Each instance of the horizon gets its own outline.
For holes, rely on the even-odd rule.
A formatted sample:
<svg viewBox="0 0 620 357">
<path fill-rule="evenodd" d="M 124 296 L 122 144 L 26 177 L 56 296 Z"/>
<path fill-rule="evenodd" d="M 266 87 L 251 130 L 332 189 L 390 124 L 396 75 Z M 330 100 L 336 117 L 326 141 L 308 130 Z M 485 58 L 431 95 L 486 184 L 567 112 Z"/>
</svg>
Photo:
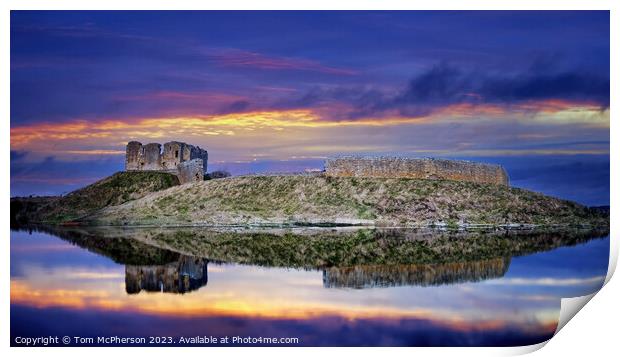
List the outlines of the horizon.
<svg viewBox="0 0 620 357">
<path fill-rule="evenodd" d="M 504 165 L 513 185 L 592 206 L 609 204 L 609 11 L 323 11 L 179 11 L 171 13 L 144 11 L 11 11 L 11 196 L 63 194 L 123 169 L 125 143 L 135 140 L 145 143 L 178 140 L 205 148 L 209 153 L 208 172 L 223 169 L 235 174 L 298 171 L 321 168 L 324 158 L 337 155 L 374 155 L 449 158 Z"/>
</svg>

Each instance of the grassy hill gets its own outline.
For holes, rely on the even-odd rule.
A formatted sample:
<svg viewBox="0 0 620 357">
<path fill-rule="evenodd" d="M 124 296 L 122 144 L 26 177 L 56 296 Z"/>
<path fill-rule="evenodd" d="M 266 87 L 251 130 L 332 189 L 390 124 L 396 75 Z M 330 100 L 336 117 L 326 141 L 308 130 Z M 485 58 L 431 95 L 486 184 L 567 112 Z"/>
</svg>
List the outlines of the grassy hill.
<svg viewBox="0 0 620 357">
<path fill-rule="evenodd" d="M 120 172 L 103 179 L 81 189 L 76 190 L 65 196 L 59 196 L 24 198 L 11 198 L 11 221 L 16 222 L 59 223 L 76 220 L 93 213 L 107 206 L 118 205 L 131 200 L 139 199 L 150 193 L 166 189 L 179 184 L 178 178 L 172 174 L 157 172 Z"/>
<path fill-rule="evenodd" d="M 461 225 L 484 224 L 496 225 L 513 224 L 562 225 L 582 225 L 609 226 L 609 216 L 576 203 L 547 196 L 526 190 L 502 186 L 464 182 L 408 179 L 340 178 L 322 176 L 300 175 L 296 176 L 246 176 L 207 181 L 169 188 L 117 206 L 109 206 L 85 218 L 85 222 L 109 225 L 184 225 L 193 224 L 216 225 L 295 225 L 370 224 L 382 226 L 422 226 L 438 224 L 454 227 Z"/>
</svg>

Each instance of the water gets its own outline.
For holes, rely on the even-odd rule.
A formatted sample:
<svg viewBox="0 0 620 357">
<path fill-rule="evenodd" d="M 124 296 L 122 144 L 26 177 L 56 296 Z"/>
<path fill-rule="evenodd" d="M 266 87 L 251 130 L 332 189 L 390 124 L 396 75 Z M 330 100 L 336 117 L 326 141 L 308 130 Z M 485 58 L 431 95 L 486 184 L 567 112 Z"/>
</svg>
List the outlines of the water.
<svg viewBox="0 0 620 357">
<path fill-rule="evenodd" d="M 349 231 L 313 230 L 252 233 L 211 232 L 203 230 L 96 230 L 45 228 L 41 230 L 11 231 L 11 345 L 18 345 L 16 338 L 47 336 L 70 336 L 74 345 L 73 336 L 92 338 L 81 342 L 98 346 L 97 337 L 145 337 L 144 345 L 161 346 L 163 341 L 178 344 L 180 337 L 211 337 L 216 340 L 200 340 L 204 345 L 237 346 L 253 342 L 236 338 L 252 337 L 258 345 L 274 345 L 272 338 L 293 338 L 287 345 L 330 346 L 503 346 L 534 344 L 549 339 L 554 333 L 559 315 L 560 299 L 592 293 L 601 287 L 607 271 L 609 244 L 608 232 L 574 232 L 553 234 L 509 233 L 482 235 L 400 231 Z"/>
</svg>

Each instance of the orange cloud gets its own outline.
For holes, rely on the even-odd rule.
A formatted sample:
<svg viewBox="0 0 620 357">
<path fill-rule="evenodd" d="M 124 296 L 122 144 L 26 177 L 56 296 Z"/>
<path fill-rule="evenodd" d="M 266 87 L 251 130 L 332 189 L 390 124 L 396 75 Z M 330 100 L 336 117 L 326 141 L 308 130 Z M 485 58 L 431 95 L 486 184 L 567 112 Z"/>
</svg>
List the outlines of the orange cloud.
<svg viewBox="0 0 620 357">
<path fill-rule="evenodd" d="M 217 317 L 230 317 L 289 319 L 309 319 L 327 316 L 338 316 L 350 320 L 369 318 L 391 319 L 412 318 L 430 320 L 437 324 L 461 331 L 480 330 L 497 330 L 516 324 L 532 324 L 531 320 L 523 321 L 514 316 L 492 317 L 458 315 L 453 312 L 429 309 L 401 309 L 394 307 L 343 305 L 331 305 L 317 301 L 301 301 L 265 299 L 258 296 L 237 296 L 232 292 L 220 294 L 200 294 L 193 293 L 184 295 L 182 299 L 173 294 L 140 294 L 128 297 L 120 288 L 107 290 L 89 287 L 83 288 L 43 288 L 31 285 L 25 281 L 11 280 L 11 303 L 41 308 L 58 307 L 73 309 L 95 309 L 115 311 L 131 311 L 139 313 L 166 316 Z M 545 330 L 553 331 L 557 323 L 557 316 L 546 320 L 536 321 Z"/>
<path fill-rule="evenodd" d="M 122 150 L 66 150 L 65 152 L 69 154 L 90 155 L 124 155 L 126 151 Z"/>
<path fill-rule="evenodd" d="M 261 111 L 218 115 L 93 121 L 79 120 L 54 124 L 46 123 L 15 127 L 11 128 L 11 149 L 16 150 L 25 150 L 53 155 L 77 156 L 86 155 L 124 155 L 123 144 L 131 140 L 149 140 L 158 141 L 170 139 L 186 140 L 207 146 L 216 146 L 230 152 L 232 147 L 244 151 L 270 147 L 270 143 L 277 141 L 280 147 L 288 146 L 289 155 L 298 155 L 324 153 L 328 147 L 339 147 L 346 134 L 348 148 L 362 145 L 369 151 L 378 148 L 376 144 L 366 146 L 368 134 L 375 132 L 376 128 L 387 128 L 401 126 L 428 126 L 453 123 L 459 123 L 464 127 L 478 124 L 490 128 L 501 125 L 506 119 L 530 127 L 529 131 L 519 133 L 524 139 L 531 135 L 541 135 L 537 130 L 537 125 L 574 125 L 605 129 L 609 127 L 609 111 L 602 111 L 596 106 L 556 100 L 546 100 L 519 104 L 507 107 L 493 104 L 457 104 L 448 106 L 427 116 L 415 117 L 405 117 L 395 114 L 390 116 L 358 119 L 342 119 L 330 116 L 329 108 L 283 110 L 277 111 Z M 247 155 L 239 157 L 226 157 L 227 160 L 247 159 Z M 439 149 L 435 147 L 424 147 L 425 151 Z M 359 141 L 352 143 L 357 136 Z"/>
</svg>

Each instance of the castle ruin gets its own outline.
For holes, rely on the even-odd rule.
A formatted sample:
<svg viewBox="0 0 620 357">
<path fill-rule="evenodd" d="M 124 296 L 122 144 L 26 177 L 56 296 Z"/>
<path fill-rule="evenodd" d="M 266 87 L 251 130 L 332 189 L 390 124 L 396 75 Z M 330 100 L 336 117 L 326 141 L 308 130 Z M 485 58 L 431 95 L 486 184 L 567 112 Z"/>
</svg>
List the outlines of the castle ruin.
<svg viewBox="0 0 620 357">
<path fill-rule="evenodd" d="M 137 294 L 142 291 L 181 294 L 199 289 L 208 283 L 208 259 L 186 256 L 181 256 L 177 262 L 173 262 L 163 265 L 148 265 L 144 266 L 126 265 L 125 270 L 125 289 L 128 294 Z"/>
<path fill-rule="evenodd" d="M 125 171 L 155 171 L 172 173 L 178 176 L 180 183 L 203 181 L 207 167 L 208 155 L 207 151 L 197 146 L 190 145 L 182 142 L 172 141 L 164 144 L 162 152 L 161 144 L 155 143 L 150 143 L 145 145 L 136 141 L 130 141 L 126 147 Z"/>
<path fill-rule="evenodd" d="M 363 265 L 346 267 L 331 267 L 323 269 L 323 287 L 328 288 L 352 288 L 357 289 L 396 286 L 433 286 L 469 282 L 474 282 L 503 277 L 509 269 L 511 257 L 503 257 L 484 260 L 436 264 Z"/>
<path fill-rule="evenodd" d="M 509 186 L 509 178 L 504 168 L 499 165 L 457 160 L 427 158 L 342 156 L 326 159 L 324 167 L 324 175 L 334 177 L 385 178 L 402 178 L 461 181 Z M 207 168 L 208 154 L 206 150 L 183 142 L 173 141 L 163 144 L 163 150 L 161 144 L 151 143 L 144 145 L 136 141 L 132 141 L 127 144 L 125 166 L 125 171 L 155 171 L 171 173 L 177 176 L 181 184 L 191 182 L 203 181 Z"/>
<path fill-rule="evenodd" d="M 508 175 L 502 166 L 496 165 L 464 161 L 424 158 L 378 157 L 339 157 L 327 159 L 325 163 L 325 175 L 335 177 L 361 177 L 384 178 L 402 178 L 464 181 L 509 186 Z"/>
</svg>

